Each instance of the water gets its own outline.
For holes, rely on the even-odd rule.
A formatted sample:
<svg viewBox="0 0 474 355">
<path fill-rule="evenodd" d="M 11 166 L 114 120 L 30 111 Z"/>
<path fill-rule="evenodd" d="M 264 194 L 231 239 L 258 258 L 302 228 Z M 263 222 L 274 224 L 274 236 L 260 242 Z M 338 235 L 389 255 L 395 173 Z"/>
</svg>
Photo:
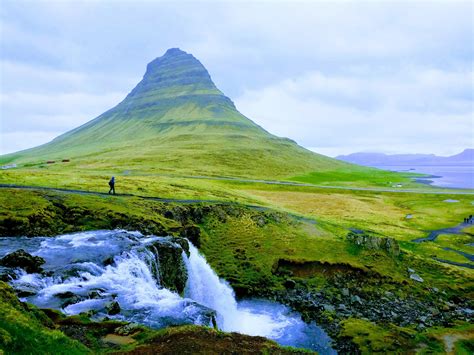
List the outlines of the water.
<svg viewBox="0 0 474 355">
<path fill-rule="evenodd" d="M 116 230 L 112 231 L 96 231 L 64 235 L 53 238 L 0 238 L 0 257 L 20 248 L 44 258 L 47 262 L 42 266 L 48 276 L 18 272 L 19 277 L 9 283 L 24 295 L 23 299 L 40 307 L 58 309 L 69 315 L 95 310 L 94 318 L 99 320 L 107 316 L 114 319 L 140 323 L 155 328 L 183 324 L 212 325 L 212 315 L 216 315 L 218 327 L 223 330 L 267 337 L 281 344 L 307 348 L 326 354 L 336 353 L 329 347 L 330 339 L 324 331 L 314 323 L 308 324 L 302 321 L 301 316 L 284 305 L 264 300 L 252 299 L 237 301 L 231 287 L 223 280 L 219 278 L 196 248 L 190 243 L 190 256 L 183 255 L 188 273 L 188 278 L 184 297 L 160 286 L 154 275 L 159 267 L 156 256 L 145 246 L 152 241 L 170 239 L 155 237 L 147 237 L 137 233 Z M 105 307 L 112 302 L 120 304 L 120 313 L 112 316 L 106 314 Z"/>
<path fill-rule="evenodd" d="M 430 180 L 432 185 L 441 187 L 474 189 L 474 166 L 377 166 L 381 169 L 402 172 L 409 172 L 427 174 L 435 177 L 422 178 L 422 180 Z"/>
</svg>

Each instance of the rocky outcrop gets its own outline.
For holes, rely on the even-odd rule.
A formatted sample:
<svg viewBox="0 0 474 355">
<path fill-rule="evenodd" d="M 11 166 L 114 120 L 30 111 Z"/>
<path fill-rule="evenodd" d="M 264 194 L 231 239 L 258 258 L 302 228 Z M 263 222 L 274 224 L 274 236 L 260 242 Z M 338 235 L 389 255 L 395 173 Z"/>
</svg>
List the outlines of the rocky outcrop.
<svg viewBox="0 0 474 355">
<path fill-rule="evenodd" d="M 346 237 L 348 241 L 363 249 L 377 251 L 382 251 L 392 256 L 398 256 L 400 253 L 400 248 L 398 243 L 395 239 L 386 237 L 379 237 L 373 236 L 363 231 L 359 230 L 351 230 Z"/>
<path fill-rule="evenodd" d="M 183 294 L 188 276 L 187 271 L 182 255 L 183 251 L 189 255 L 189 246 L 186 239 L 182 238 L 159 238 L 145 247 L 155 255 L 155 256 L 159 266 L 154 272 L 154 276 L 161 286 L 179 293 Z"/>
<path fill-rule="evenodd" d="M 0 260 L 0 265 L 5 267 L 14 268 L 16 267 L 21 268 L 28 273 L 39 273 L 43 271 L 42 266 L 46 261 L 42 258 L 37 256 L 33 256 L 22 249 L 16 251 L 7 255 Z"/>
</svg>

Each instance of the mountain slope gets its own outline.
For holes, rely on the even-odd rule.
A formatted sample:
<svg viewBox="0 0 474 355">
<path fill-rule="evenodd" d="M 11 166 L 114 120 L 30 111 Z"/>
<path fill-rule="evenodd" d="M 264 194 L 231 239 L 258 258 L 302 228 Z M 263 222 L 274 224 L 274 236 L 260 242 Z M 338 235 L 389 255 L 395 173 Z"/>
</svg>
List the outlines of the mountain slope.
<svg viewBox="0 0 474 355">
<path fill-rule="evenodd" d="M 39 165 L 48 160 L 71 159 L 71 166 L 106 170 L 115 169 L 149 171 L 160 171 L 185 174 L 224 175 L 273 178 L 291 176 L 317 170 L 325 170 L 343 167 L 348 164 L 306 150 L 290 140 L 272 135 L 238 112 L 232 101 L 216 88 L 204 66 L 190 54 L 175 48 L 169 50 L 162 56 L 149 63 L 144 77 L 122 102 L 86 124 L 64 134 L 44 145 L 2 157 L 1 162 L 34 165 Z"/>
</svg>

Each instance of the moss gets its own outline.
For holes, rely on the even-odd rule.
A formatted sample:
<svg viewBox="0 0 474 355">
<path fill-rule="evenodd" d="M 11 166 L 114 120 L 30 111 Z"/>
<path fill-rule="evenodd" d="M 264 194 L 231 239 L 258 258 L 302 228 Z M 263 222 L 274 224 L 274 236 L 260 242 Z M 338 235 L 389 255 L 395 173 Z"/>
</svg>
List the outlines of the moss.
<svg viewBox="0 0 474 355">
<path fill-rule="evenodd" d="M 83 354 L 90 353 L 89 349 L 78 342 L 67 337 L 60 331 L 51 329 L 54 325 L 51 321 L 43 312 L 32 306 L 25 305 L 19 302 L 15 295 L 9 286 L 3 282 L 0 282 L 0 348 L 5 354 L 28 353 L 57 354 Z"/>
<path fill-rule="evenodd" d="M 414 332 L 408 329 L 394 326 L 382 327 L 372 322 L 360 319 L 350 318 L 341 322 L 342 331 L 341 332 L 341 336 L 350 338 L 353 342 L 357 344 L 360 349 L 363 353 L 372 353 L 376 352 L 385 353 L 389 353 L 400 352 L 402 348 L 406 351 L 413 348 L 415 346 L 414 337 Z"/>
</svg>

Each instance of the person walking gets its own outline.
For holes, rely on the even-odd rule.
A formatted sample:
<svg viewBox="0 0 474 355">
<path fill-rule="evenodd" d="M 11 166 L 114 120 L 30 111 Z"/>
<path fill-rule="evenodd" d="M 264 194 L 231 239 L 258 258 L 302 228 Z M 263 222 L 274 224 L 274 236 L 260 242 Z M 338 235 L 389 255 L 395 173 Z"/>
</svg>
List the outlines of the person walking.
<svg viewBox="0 0 474 355">
<path fill-rule="evenodd" d="M 113 193 L 115 196 L 115 179 L 113 175 L 109 182 L 109 188 L 110 186 L 109 194 Z"/>
</svg>

